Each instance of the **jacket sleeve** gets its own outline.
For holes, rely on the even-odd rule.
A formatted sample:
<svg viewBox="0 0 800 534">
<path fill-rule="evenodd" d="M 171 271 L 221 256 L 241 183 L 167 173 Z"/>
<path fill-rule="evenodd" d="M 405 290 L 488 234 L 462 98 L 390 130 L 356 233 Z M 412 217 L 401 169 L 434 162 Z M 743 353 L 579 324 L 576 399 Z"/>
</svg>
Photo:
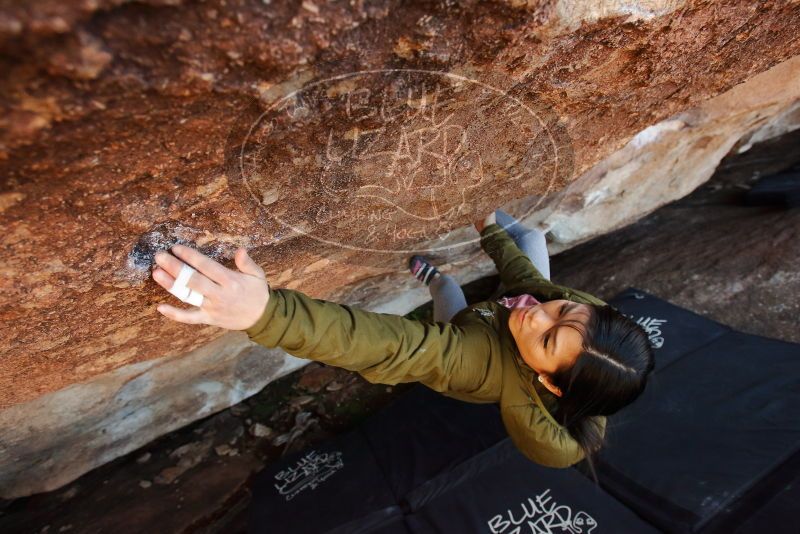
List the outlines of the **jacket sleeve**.
<svg viewBox="0 0 800 534">
<path fill-rule="evenodd" d="M 541 465 L 556 468 L 568 467 L 584 459 L 584 452 L 566 428 L 557 422 L 552 415 L 558 400 L 535 380 L 535 372 L 526 367 L 508 364 L 505 368 L 500 406 L 502 420 L 513 443 L 527 458 Z M 605 416 L 593 416 L 592 419 L 600 433 L 605 434 L 607 420 Z M 515 356 L 511 354 L 513 364 Z"/>
<path fill-rule="evenodd" d="M 553 283 L 542 275 L 530 260 L 519 248 L 507 232 L 499 224 L 493 224 L 485 227 L 481 233 L 481 247 L 493 260 L 500 276 L 501 282 L 508 292 L 518 289 L 535 293 L 540 297 L 546 300 L 560 299 L 561 298 L 591 304 L 606 305 L 605 302 L 587 293 L 564 286 Z"/>
<path fill-rule="evenodd" d="M 270 291 L 269 301 L 260 319 L 245 331 L 252 341 L 270 348 L 279 347 L 291 354 L 358 372 L 367 380 L 373 383 L 393 384 L 416 381 L 424 384 L 439 392 L 470 392 L 480 388 L 488 375 L 489 366 L 495 365 L 491 339 L 483 329 L 457 326 L 453 324 L 431 323 L 407 319 L 400 316 L 369 312 L 356 308 L 315 299 L 296 291 L 281 289 Z"/>
<path fill-rule="evenodd" d="M 507 288 L 524 284 L 553 284 L 542 275 L 530 260 L 519 248 L 507 232 L 499 224 L 492 224 L 486 226 L 481 232 L 481 247 L 491 257 L 495 264 L 503 284 Z"/>
<path fill-rule="evenodd" d="M 502 419 L 512 441 L 519 450 L 529 459 L 541 465 L 556 468 L 564 468 L 569 467 L 584 459 L 584 454 L 576 441 L 571 437 L 566 429 L 550 421 L 537 405 L 528 405 L 504 406 L 501 412 Z M 602 433 L 605 434 L 607 420 L 602 415 L 594 418 Z"/>
</svg>

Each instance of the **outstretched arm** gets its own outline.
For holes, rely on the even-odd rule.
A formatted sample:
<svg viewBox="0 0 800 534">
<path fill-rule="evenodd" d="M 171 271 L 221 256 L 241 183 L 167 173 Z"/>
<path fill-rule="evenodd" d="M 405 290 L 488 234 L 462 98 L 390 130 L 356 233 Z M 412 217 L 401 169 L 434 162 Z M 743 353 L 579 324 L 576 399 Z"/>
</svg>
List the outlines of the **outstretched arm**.
<svg viewBox="0 0 800 534">
<path fill-rule="evenodd" d="M 425 323 L 393 315 L 375 313 L 311 298 L 297 291 L 270 289 L 263 272 L 242 248 L 234 256 L 241 272 L 232 271 L 189 247 L 176 246 L 172 248 L 177 258 L 161 252 L 156 259 L 159 268 L 153 274 L 154 279 L 166 289 L 170 289 L 184 261 L 197 269 L 187 284 L 190 288 L 201 292 L 205 297 L 200 307 L 188 310 L 161 304 L 158 309 L 165 316 L 184 323 L 215 325 L 246 332 L 251 340 L 268 347 L 279 347 L 294 355 L 319 361 L 358 372 L 371 382 L 391 384 L 418 381 L 439 392 L 452 391 L 469 392 L 478 390 L 486 379 L 490 366 L 499 364 L 489 331 L 481 328 L 464 328 L 450 324 Z"/>
<path fill-rule="evenodd" d="M 407 319 L 396 315 L 381 314 L 311 298 L 299 292 L 284 289 L 271 292 L 270 301 L 258 322 L 246 331 L 252 340 L 267 347 L 280 347 L 294 355 L 319 361 L 358 372 L 372 383 L 395 384 L 401 382 L 420 382 L 439 392 L 452 391 L 469 392 L 480 388 L 491 358 L 490 338 L 479 331 L 469 331 L 452 324 L 430 323 Z"/>
</svg>

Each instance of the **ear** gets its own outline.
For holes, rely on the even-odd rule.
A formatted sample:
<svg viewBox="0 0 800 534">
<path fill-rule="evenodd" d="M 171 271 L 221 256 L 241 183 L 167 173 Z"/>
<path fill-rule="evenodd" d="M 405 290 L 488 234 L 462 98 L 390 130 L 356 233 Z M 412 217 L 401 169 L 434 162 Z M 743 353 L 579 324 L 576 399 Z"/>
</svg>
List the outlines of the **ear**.
<svg viewBox="0 0 800 534">
<path fill-rule="evenodd" d="M 552 383 L 547 375 L 540 374 L 540 381 L 550 392 L 559 397 L 562 397 L 562 392 L 559 387 L 558 387 Z"/>
</svg>

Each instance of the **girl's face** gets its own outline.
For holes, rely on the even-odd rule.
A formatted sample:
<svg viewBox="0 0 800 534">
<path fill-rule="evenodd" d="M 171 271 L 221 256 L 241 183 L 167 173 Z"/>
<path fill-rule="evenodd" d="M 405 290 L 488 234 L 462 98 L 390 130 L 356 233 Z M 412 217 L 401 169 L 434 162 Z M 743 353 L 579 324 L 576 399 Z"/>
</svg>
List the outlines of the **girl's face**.
<svg viewBox="0 0 800 534">
<path fill-rule="evenodd" d="M 534 306 L 517 308 L 512 309 L 509 321 L 509 328 L 524 361 L 535 371 L 541 375 L 551 375 L 560 369 L 572 367 L 580 352 L 582 344 L 582 335 L 572 328 L 563 326 L 563 322 L 568 319 L 577 322 L 575 326 L 584 330 L 590 315 L 590 309 L 588 305 L 560 299 L 544 302 Z"/>
</svg>

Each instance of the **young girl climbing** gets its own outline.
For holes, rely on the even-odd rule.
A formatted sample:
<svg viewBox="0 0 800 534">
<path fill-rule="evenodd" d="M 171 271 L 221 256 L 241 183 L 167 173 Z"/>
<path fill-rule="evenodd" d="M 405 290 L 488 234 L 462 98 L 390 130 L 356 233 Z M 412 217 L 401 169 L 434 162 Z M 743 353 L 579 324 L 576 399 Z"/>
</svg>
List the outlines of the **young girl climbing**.
<svg viewBox="0 0 800 534">
<path fill-rule="evenodd" d="M 198 307 L 186 310 L 163 304 L 157 310 L 170 319 L 189 324 L 207 324 L 246 332 L 251 340 L 268 347 L 280 347 L 291 354 L 355 371 L 374 383 L 393 384 L 416 381 L 450 397 L 470 402 L 499 404 L 502 419 L 514 444 L 531 460 L 550 467 L 568 467 L 586 457 L 593 472 L 592 457 L 603 445 L 607 417 L 639 397 L 655 362 L 647 335 L 638 325 L 602 301 L 586 293 L 555 284 L 549 281 L 549 262 L 543 233 L 524 227 L 500 210 L 477 224 L 483 249 L 493 259 L 501 279 L 501 298 L 468 306 L 459 285 L 420 256 L 410 259 L 411 273 L 430 287 L 434 305 L 434 322 L 419 321 L 314 299 L 294 290 L 269 288 L 264 271 L 240 248 L 235 255 L 236 272 L 190 248 L 178 245 L 157 254 L 153 278 L 165 289 Z"/>
</svg>

